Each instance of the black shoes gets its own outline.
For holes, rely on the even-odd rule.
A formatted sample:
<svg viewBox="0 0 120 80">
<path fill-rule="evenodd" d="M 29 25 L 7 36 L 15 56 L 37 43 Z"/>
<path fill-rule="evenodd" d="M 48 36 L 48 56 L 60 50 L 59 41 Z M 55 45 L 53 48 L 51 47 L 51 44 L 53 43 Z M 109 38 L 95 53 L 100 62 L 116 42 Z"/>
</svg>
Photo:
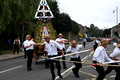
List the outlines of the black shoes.
<svg viewBox="0 0 120 80">
<path fill-rule="evenodd" d="M 62 75 L 59 75 L 60 78 L 63 79 Z"/>
<path fill-rule="evenodd" d="M 48 65 L 46 68 L 47 69 L 49 69 Z"/>
<path fill-rule="evenodd" d="M 64 69 L 67 69 L 67 67 L 64 67 Z"/>
<path fill-rule="evenodd" d="M 61 78 L 59 79 L 63 79 L 62 75 L 57 75 Z M 55 80 L 55 77 L 52 77 L 52 80 Z"/>
<path fill-rule="evenodd" d="M 72 69 L 73 73 L 75 76 L 75 77 L 79 78 L 81 77 L 77 74 L 79 73 L 76 73 L 74 69 Z"/>
<path fill-rule="evenodd" d="M 27 68 L 28 71 L 31 71 L 33 69 L 31 68 Z"/>
<path fill-rule="evenodd" d="M 55 78 L 52 78 L 52 80 L 55 80 Z"/>
<path fill-rule="evenodd" d="M 80 78 L 80 76 L 79 75 L 75 75 L 75 77 Z"/>
</svg>

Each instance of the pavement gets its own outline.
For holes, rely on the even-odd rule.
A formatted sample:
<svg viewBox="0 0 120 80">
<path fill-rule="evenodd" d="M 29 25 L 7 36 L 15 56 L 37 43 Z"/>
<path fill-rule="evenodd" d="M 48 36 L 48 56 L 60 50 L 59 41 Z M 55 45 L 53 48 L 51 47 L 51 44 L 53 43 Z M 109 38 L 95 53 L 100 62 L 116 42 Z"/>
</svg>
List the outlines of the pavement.
<svg viewBox="0 0 120 80">
<path fill-rule="evenodd" d="M 23 51 L 18 54 L 16 53 L 14 56 L 13 53 L 0 55 L 0 61 L 12 59 L 17 58 L 24 56 L 24 52 Z"/>
<path fill-rule="evenodd" d="M 12 59 L 22 57 L 24 56 L 24 51 L 20 51 L 18 55 L 17 52 L 14 56 L 13 53 L 0 55 L 0 61 Z M 77 42 L 80 44 L 82 42 Z M 67 44 L 66 46 L 68 46 Z"/>
</svg>

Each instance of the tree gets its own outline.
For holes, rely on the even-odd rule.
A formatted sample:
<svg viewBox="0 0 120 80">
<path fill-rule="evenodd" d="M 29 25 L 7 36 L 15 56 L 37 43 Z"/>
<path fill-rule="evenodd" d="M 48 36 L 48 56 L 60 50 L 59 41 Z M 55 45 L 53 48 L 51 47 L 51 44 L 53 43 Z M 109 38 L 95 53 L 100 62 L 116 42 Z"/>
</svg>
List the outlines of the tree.
<svg viewBox="0 0 120 80">
<path fill-rule="evenodd" d="M 59 20 L 57 20 L 56 29 L 58 33 L 61 32 L 67 32 L 71 30 L 72 30 L 71 18 L 70 18 L 68 14 L 63 13 L 59 15 Z"/>
<path fill-rule="evenodd" d="M 102 30 L 97 27 L 93 25 L 95 24 L 91 24 L 89 29 L 89 27 L 87 27 L 89 36 L 94 37 L 102 37 L 103 35 L 103 30 Z"/>
<path fill-rule="evenodd" d="M 0 0 L 0 37 L 4 38 L 4 41 L 3 39 L 1 40 L 0 41 L 1 42 L 0 44 L 2 47 L 1 43 L 6 43 L 9 37 L 10 39 L 11 37 L 11 41 L 12 40 L 17 37 L 19 36 L 20 38 L 22 35 L 23 31 L 20 30 L 20 23 L 23 23 L 28 24 L 28 31 L 24 31 L 24 35 L 29 34 L 34 34 L 34 31 L 37 26 L 37 20 L 34 20 L 34 16 L 40 1 L 41 0 Z M 48 3 L 55 17 L 55 19 L 52 19 L 52 23 L 54 28 L 57 32 L 57 33 L 62 32 L 60 33 L 64 32 L 73 31 L 71 32 L 77 33 L 79 29 L 78 30 L 77 23 L 74 21 L 72 21 L 69 15 L 65 13 L 60 13 L 58 5 L 58 2 L 55 0 L 56 1 L 51 0 L 47 0 Z M 32 37 L 34 37 L 33 35 Z M 3 36 L 4 35 L 6 36 Z"/>
<path fill-rule="evenodd" d="M 106 37 L 110 37 L 111 33 L 111 29 L 105 29 L 103 32 L 104 35 L 102 36 Z"/>
</svg>

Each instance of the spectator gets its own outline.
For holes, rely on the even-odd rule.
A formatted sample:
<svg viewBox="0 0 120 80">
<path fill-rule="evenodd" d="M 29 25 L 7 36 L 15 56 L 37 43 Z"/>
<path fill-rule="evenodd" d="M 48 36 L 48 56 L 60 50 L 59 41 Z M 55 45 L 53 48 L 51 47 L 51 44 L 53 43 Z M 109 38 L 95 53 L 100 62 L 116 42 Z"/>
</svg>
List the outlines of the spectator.
<svg viewBox="0 0 120 80">
<path fill-rule="evenodd" d="M 17 50 L 17 54 L 19 54 L 19 50 L 21 42 L 20 44 L 20 42 L 19 37 L 15 39 L 13 45 L 14 49 L 13 54 L 14 55 L 16 50 Z"/>
<path fill-rule="evenodd" d="M 10 38 L 9 37 L 8 44 L 8 49 L 11 50 L 12 43 Z"/>
</svg>

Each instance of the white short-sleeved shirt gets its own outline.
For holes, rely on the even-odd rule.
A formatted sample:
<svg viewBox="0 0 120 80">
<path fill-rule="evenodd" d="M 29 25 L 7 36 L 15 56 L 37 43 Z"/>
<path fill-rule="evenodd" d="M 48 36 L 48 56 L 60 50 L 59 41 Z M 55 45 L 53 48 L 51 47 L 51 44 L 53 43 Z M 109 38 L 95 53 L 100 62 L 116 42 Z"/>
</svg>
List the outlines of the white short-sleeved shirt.
<svg viewBox="0 0 120 80">
<path fill-rule="evenodd" d="M 115 57 L 116 59 L 120 59 L 120 48 L 116 47 L 113 52 L 111 55 L 110 53 L 110 57 Z"/>
<path fill-rule="evenodd" d="M 105 61 L 106 60 L 110 62 L 114 61 L 113 60 L 109 58 L 107 54 L 106 55 L 106 50 L 103 46 L 99 46 L 95 51 L 93 56 L 93 60 L 96 61 L 100 63 L 104 63 Z"/>
<path fill-rule="evenodd" d="M 67 40 L 63 38 L 59 39 L 61 38 L 57 38 L 56 41 L 60 41 L 65 40 Z M 65 44 L 63 43 L 59 43 L 62 47 L 63 48 L 65 49 Z M 63 42 L 64 42 L 65 41 L 63 41 Z"/>
<path fill-rule="evenodd" d="M 34 41 L 30 40 L 31 41 L 27 40 L 26 41 L 25 40 L 23 44 L 24 46 L 25 47 L 31 45 L 29 44 L 34 44 Z M 33 50 L 34 49 L 33 45 L 27 48 L 25 49 L 28 50 Z"/>
<path fill-rule="evenodd" d="M 59 45 L 56 41 L 52 40 L 51 39 L 49 43 L 45 42 L 45 49 L 44 49 L 47 53 L 48 51 L 48 56 L 58 55 L 57 49 L 58 47 L 61 51 L 63 49 L 61 45 Z"/>
<path fill-rule="evenodd" d="M 76 48 L 75 48 L 71 46 L 70 45 L 66 52 L 69 52 L 74 53 L 79 52 L 79 49 L 82 48 L 82 45 L 77 45 Z M 78 58 L 79 56 L 79 54 L 74 54 L 76 55 L 72 55 L 69 57 L 74 58 Z"/>
<path fill-rule="evenodd" d="M 113 43 L 113 46 L 116 47 L 117 45 L 117 43 Z"/>
</svg>

